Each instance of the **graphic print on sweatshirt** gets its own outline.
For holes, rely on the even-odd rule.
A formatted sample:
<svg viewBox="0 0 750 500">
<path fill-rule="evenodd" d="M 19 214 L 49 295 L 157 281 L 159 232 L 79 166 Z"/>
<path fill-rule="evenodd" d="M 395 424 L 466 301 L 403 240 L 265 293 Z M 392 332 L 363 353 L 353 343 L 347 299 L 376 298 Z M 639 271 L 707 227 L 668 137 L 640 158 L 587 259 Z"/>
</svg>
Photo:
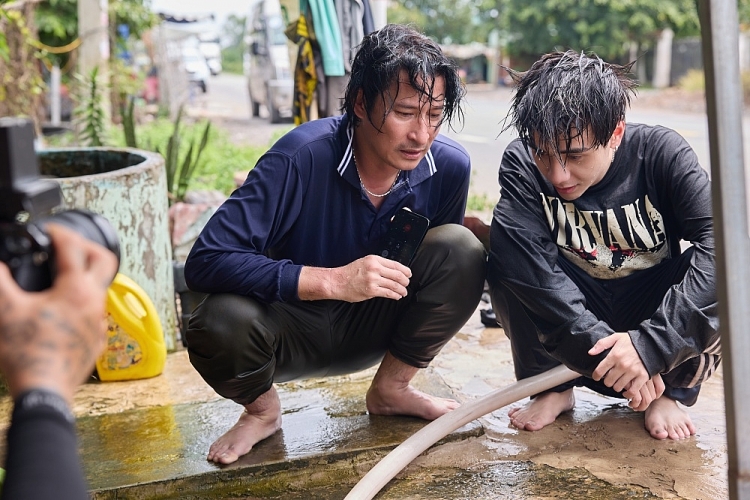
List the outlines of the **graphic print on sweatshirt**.
<svg viewBox="0 0 750 500">
<path fill-rule="evenodd" d="M 614 279 L 624 277 L 638 270 L 650 268 L 668 257 L 669 253 L 666 234 L 662 216 L 646 195 L 620 207 L 605 208 L 601 210 L 583 210 L 576 207 L 574 203 L 540 193 L 542 203 L 552 236 L 565 257 L 593 277 L 599 279 Z"/>
</svg>

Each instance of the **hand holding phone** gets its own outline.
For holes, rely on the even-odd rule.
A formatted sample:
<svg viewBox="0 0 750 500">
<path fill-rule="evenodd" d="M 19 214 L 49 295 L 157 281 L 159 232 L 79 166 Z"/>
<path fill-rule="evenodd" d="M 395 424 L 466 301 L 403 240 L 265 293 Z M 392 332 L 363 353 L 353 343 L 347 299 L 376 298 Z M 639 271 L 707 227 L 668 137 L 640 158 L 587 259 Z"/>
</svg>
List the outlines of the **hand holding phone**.
<svg viewBox="0 0 750 500">
<path fill-rule="evenodd" d="M 402 208 L 392 217 L 389 228 L 379 252 L 378 255 L 398 262 L 404 265 L 408 266 L 411 262 L 429 227 L 430 222 L 427 218 L 404 207 Z"/>
</svg>

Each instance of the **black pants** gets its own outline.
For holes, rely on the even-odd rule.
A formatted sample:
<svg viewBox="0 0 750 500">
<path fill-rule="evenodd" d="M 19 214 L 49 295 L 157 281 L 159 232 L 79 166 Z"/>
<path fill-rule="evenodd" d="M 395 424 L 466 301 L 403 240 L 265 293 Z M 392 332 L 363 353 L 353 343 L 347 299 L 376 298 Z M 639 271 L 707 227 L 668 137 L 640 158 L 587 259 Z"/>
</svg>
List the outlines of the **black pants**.
<svg viewBox="0 0 750 500">
<path fill-rule="evenodd" d="M 319 377 L 350 373 L 370 367 L 380 362 L 386 351 L 408 365 L 424 368 L 465 323 L 477 307 L 483 287 L 486 269 L 486 254 L 483 246 L 469 230 L 460 225 L 444 225 L 429 230 L 411 265 L 412 274 L 407 296 L 400 300 L 377 298 L 357 303 L 329 300 L 264 303 L 249 297 L 231 294 L 211 294 L 193 312 L 186 336 L 190 361 L 203 378 L 217 393 L 242 405 L 249 404 L 271 387 L 272 383 L 310 377 Z"/>
<path fill-rule="evenodd" d="M 586 307 L 615 331 L 625 331 L 637 328 L 640 323 L 652 316 L 661 303 L 668 289 L 682 280 L 689 267 L 693 249 L 689 248 L 677 258 L 668 260 L 659 265 L 617 280 L 602 280 L 593 278 L 561 255 L 558 259 L 558 264 L 577 286 L 586 298 Z M 539 341 L 536 328 L 526 313 L 520 301 L 503 284 L 491 283 L 491 293 L 493 309 L 511 342 L 516 377 L 520 380 L 536 375 L 558 366 L 560 362 L 550 356 Z M 665 384 L 665 396 L 689 406 L 694 405 L 700 390 L 700 385 L 689 388 L 675 387 L 669 384 L 670 376 L 663 376 Z M 581 377 L 550 390 L 556 392 L 562 392 L 575 386 L 585 386 L 601 394 L 614 397 L 623 397 L 600 381 Z M 582 356 L 588 355 L 583 351 Z"/>
</svg>

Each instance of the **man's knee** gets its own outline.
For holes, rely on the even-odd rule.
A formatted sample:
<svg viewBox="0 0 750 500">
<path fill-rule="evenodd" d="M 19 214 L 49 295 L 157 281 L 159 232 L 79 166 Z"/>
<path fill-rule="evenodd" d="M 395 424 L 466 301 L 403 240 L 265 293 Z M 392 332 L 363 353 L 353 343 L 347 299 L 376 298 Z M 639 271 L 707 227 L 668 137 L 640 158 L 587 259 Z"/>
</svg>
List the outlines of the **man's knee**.
<svg viewBox="0 0 750 500">
<path fill-rule="evenodd" d="M 259 368 L 266 365 L 273 354 L 273 343 L 265 326 L 265 306 L 251 298 L 230 294 L 214 294 L 208 296 L 195 310 L 191 317 L 186 335 L 186 341 L 191 362 L 198 371 L 206 378 L 229 378 L 245 371 Z"/>
<path fill-rule="evenodd" d="M 432 283 L 436 284 L 434 291 L 459 295 L 476 306 L 482 291 L 486 273 L 486 253 L 483 245 L 470 230 L 462 226 L 454 224 L 447 224 L 429 230 L 413 264 L 414 279 L 420 284 L 425 285 Z"/>
<path fill-rule="evenodd" d="M 486 252 L 484 246 L 470 230 L 463 226 L 455 224 L 446 224 L 431 229 L 427 232 L 422 247 L 426 253 L 431 254 L 432 258 L 444 260 L 446 265 L 458 269 L 467 269 L 472 270 L 483 275 L 486 268 Z"/>
<path fill-rule="evenodd" d="M 194 310 L 191 316 L 186 334 L 186 343 L 190 349 L 221 351 L 230 350 L 236 347 L 240 336 L 246 336 L 251 325 L 261 319 L 264 313 L 263 306 L 256 301 L 242 296 L 231 294 L 213 294 L 206 297 L 202 303 Z"/>
</svg>

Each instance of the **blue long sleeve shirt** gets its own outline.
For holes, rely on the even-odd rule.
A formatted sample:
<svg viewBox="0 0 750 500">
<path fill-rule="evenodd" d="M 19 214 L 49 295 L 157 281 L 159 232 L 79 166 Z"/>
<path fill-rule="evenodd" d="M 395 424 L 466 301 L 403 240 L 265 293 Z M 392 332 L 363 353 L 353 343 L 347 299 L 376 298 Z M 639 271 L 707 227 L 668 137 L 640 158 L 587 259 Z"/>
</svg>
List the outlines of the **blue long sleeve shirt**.
<svg viewBox="0 0 750 500">
<path fill-rule="evenodd" d="M 406 207 L 429 218 L 433 227 L 448 223 L 462 223 L 465 210 L 471 169 L 469 155 L 459 144 L 439 134 L 428 153 L 414 170 L 403 172 L 397 185 L 377 211 L 361 188 L 352 158 L 352 130 L 348 117 L 344 115 L 307 122 L 290 131 L 262 156 L 245 181 L 216 212 L 206 225 L 191 251 L 185 266 L 185 278 L 191 290 L 209 293 L 233 293 L 255 297 L 265 302 L 298 300 L 298 280 L 302 266 L 338 267 L 375 252 L 386 233 L 390 219 L 400 208 Z"/>
</svg>

